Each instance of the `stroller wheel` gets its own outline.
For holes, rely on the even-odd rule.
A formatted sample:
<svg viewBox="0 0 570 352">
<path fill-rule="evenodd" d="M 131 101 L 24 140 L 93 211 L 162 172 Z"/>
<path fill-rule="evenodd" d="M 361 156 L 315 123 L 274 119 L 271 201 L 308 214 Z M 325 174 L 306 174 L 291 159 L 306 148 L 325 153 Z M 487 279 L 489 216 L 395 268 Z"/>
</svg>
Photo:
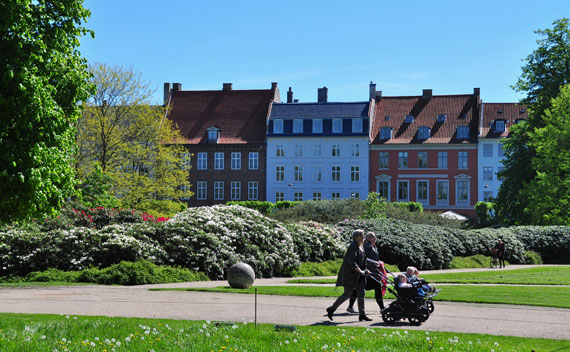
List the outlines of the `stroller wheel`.
<svg viewBox="0 0 570 352">
<path fill-rule="evenodd" d="M 428 319 L 430 314 L 428 309 L 424 307 L 420 307 L 414 317 L 412 317 L 408 318 L 409 321 L 411 325 L 420 325 L 420 324 Z"/>
<path fill-rule="evenodd" d="M 382 318 L 385 323 L 389 324 L 393 324 L 397 321 L 396 320 L 390 311 L 386 311 L 382 313 Z"/>
<path fill-rule="evenodd" d="M 426 301 L 427 309 L 428 309 L 430 314 L 434 312 L 435 307 L 432 301 Z"/>
</svg>

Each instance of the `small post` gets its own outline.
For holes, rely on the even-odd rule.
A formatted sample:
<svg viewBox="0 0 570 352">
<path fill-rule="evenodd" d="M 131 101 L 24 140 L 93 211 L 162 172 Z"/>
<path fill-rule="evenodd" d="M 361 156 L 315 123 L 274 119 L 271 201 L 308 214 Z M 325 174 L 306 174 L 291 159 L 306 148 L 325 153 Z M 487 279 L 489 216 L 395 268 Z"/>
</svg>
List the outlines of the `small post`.
<svg viewBox="0 0 570 352">
<path fill-rule="evenodd" d="M 255 308 L 254 323 L 254 327 L 258 326 L 257 325 L 257 288 L 254 288 L 255 294 Z"/>
</svg>

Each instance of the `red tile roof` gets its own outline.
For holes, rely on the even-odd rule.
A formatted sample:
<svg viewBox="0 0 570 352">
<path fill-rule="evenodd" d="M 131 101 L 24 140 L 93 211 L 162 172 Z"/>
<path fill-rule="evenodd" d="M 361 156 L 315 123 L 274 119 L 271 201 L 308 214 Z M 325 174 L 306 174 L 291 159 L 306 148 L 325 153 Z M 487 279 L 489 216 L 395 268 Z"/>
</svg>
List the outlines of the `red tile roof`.
<svg viewBox="0 0 570 352">
<path fill-rule="evenodd" d="M 271 102 L 279 94 L 272 89 L 265 90 L 231 90 L 209 91 L 172 91 L 169 118 L 178 125 L 185 140 L 183 143 L 190 144 L 207 143 L 207 129 L 211 127 L 217 127 L 222 130 L 217 144 L 256 144 L 265 142 L 266 120 L 268 116 Z"/>
<path fill-rule="evenodd" d="M 422 144 L 451 143 L 455 144 L 470 143 L 477 143 L 477 135 L 479 128 L 479 95 L 468 94 L 470 95 L 435 95 L 430 99 L 426 99 L 420 96 L 382 97 L 376 104 L 373 124 L 371 130 L 371 143 L 376 145 L 381 144 Z M 458 126 L 468 126 L 470 139 L 465 140 L 456 139 L 456 131 Z M 431 128 L 430 137 L 426 140 L 417 140 L 418 127 L 425 126 Z M 392 139 L 379 141 L 380 127 L 392 127 Z M 447 114 L 446 121 L 442 123 L 436 121 L 438 114 Z M 414 121 L 409 124 L 404 122 L 405 115 L 414 115 Z M 387 115 L 391 117 L 387 120 Z"/>
<path fill-rule="evenodd" d="M 482 108 L 483 112 L 483 116 L 480 128 L 480 138 L 495 138 L 506 137 L 509 133 L 509 128 L 519 119 L 527 119 L 528 115 L 527 106 L 516 103 L 484 103 Z M 502 119 L 506 121 L 505 126 L 505 132 L 501 133 L 496 133 L 492 127 L 493 122 L 498 119 Z"/>
</svg>

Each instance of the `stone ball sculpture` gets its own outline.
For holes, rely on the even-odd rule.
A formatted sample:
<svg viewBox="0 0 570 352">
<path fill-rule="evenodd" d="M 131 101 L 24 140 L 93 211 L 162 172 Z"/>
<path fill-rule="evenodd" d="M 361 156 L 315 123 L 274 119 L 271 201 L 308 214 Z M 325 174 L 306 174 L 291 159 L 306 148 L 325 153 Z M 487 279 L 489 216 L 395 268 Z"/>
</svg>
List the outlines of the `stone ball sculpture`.
<svg viewBox="0 0 570 352">
<path fill-rule="evenodd" d="M 245 263 L 241 262 L 235 264 L 230 267 L 227 274 L 227 278 L 229 285 L 233 288 L 245 289 L 251 287 L 254 281 L 255 277 L 255 273 L 251 266 Z"/>
</svg>

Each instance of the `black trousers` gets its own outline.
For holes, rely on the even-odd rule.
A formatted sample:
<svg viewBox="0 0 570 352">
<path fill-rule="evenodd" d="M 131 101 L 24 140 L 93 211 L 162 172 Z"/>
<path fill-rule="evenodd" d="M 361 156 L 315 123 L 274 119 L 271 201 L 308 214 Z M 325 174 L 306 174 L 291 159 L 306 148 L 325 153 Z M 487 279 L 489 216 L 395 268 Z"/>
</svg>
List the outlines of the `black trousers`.
<svg viewBox="0 0 570 352">
<path fill-rule="evenodd" d="M 354 295 L 354 300 L 358 299 L 358 310 L 360 315 L 365 315 L 364 302 L 365 288 L 365 284 L 364 277 L 361 277 L 358 283 L 357 287 L 349 286 L 344 286 L 344 290 L 343 294 L 339 297 L 337 299 L 330 308 L 333 312 L 345 301 L 350 298 L 352 301 L 352 295 Z M 354 304 L 354 301 L 351 302 Z"/>
<path fill-rule="evenodd" d="M 382 294 L 382 285 L 373 279 L 369 278 L 366 278 L 366 282 L 365 287 L 366 290 L 372 290 L 372 288 L 375 292 L 375 299 L 380 309 L 384 309 L 384 306 Z M 355 300 L 356 302 L 357 296 L 357 292 L 353 291 L 349 301 L 349 307 L 353 307 Z"/>
</svg>

